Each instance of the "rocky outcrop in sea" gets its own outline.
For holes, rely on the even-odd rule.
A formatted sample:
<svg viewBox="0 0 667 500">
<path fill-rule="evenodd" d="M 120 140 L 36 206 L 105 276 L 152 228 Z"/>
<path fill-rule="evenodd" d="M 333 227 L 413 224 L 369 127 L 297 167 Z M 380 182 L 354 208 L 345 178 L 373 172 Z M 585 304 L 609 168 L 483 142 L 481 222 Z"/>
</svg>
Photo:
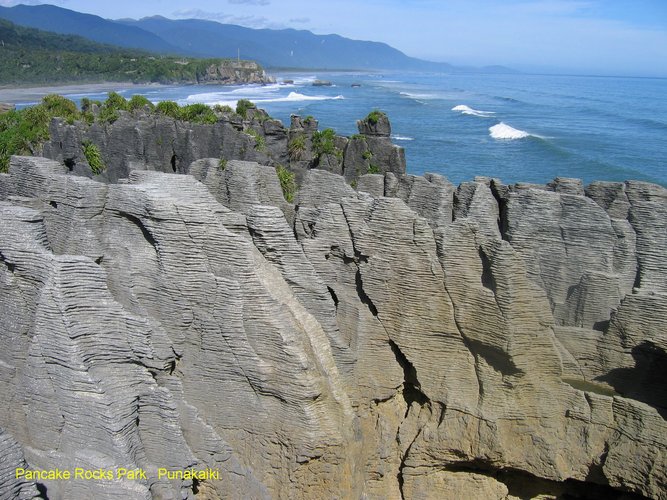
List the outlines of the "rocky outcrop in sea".
<svg viewBox="0 0 667 500">
<path fill-rule="evenodd" d="M 68 148 L 82 139 L 80 125 L 57 125 L 47 153 L 64 160 L 76 158 L 74 166 L 40 157 L 12 157 L 9 174 L 0 174 L 0 392 L 0 487 L 4 497 L 93 498 L 486 498 L 667 498 L 667 398 L 665 379 L 667 353 L 667 189 L 641 182 L 583 184 L 563 177 L 547 185 L 509 184 L 482 177 L 455 187 L 441 175 L 411 176 L 386 168 L 382 173 L 360 175 L 353 190 L 345 170 L 302 168 L 300 187 L 292 203 L 286 202 L 275 168 L 251 161 L 194 158 L 209 151 L 200 144 L 232 149 L 241 131 L 232 124 L 183 130 L 171 121 L 121 118 L 109 131 L 87 129 L 111 161 L 105 183 L 79 175 L 77 152 Z M 15 477 L 15 469 L 111 471 L 112 479 L 31 480 Z M 363 138 L 349 139 L 342 159 L 389 140 L 381 122 L 378 131 L 362 126 Z M 286 144 L 288 135 L 310 133 L 312 125 L 296 118 L 289 130 L 266 135 Z M 203 478 L 169 478 L 160 471 L 218 471 Z M 116 478 L 119 469 L 142 470 L 146 477 Z M 169 159 L 180 151 L 174 174 Z"/>
<path fill-rule="evenodd" d="M 197 77 L 197 81 L 190 83 L 203 84 L 230 85 L 257 84 L 267 84 L 276 82 L 275 78 L 267 73 L 256 61 L 235 60 L 226 59 L 209 66 L 205 74 Z"/>
</svg>

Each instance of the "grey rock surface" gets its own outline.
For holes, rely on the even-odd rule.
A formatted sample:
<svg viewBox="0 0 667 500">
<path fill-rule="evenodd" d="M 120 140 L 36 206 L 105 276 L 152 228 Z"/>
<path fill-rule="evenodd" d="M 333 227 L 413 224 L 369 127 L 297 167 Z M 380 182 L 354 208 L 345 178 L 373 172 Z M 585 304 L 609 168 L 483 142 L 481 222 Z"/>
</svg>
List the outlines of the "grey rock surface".
<svg viewBox="0 0 667 500">
<path fill-rule="evenodd" d="M 372 132 L 353 140 L 335 135 L 335 153 L 318 155 L 313 150 L 313 134 L 318 131 L 318 121 L 310 117 L 303 118 L 293 115 L 289 129 L 259 108 L 249 108 L 244 118 L 230 111 L 218 113 L 218 122 L 211 124 L 185 122 L 150 110 L 120 111 L 118 119 L 112 123 L 97 122 L 90 124 L 80 121 L 72 123 L 56 118 L 50 125 L 50 139 L 41 146 L 41 155 L 62 162 L 76 175 L 92 177 L 99 181 L 115 183 L 128 176 L 131 170 L 145 170 L 169 173 L 188 173 L 192 162 L 208 158 L 257 162 L 264 165 L 276 166 L 283 165 L 296 174 L 297 183 L 301 184 L 306 172 L 311 169 L 325 170 L 337 174 L 343 174 L 349 183 L 372 170 L 380 173 L 391 172 L 404 175 L 406 167 L 403 149 L 393 144 L 389 136 Z M 82 144 L 88 141 L 98 147 L 106 167 L 103 172 L 94 175 L 85 157 Z M 294 140 L 303 143 L 302 147 L 294 148 Z"/>
<path fill-rule="evenodd" d="M 25 460 L 22 448 L 4 429 L 0 428 L 0 471 L 0 499 L 5 500 L 19 499 L 24 500 L 36 498 L 40 498 L 41 494 L 37 486 L 34 481 L 25 479 L 25 477 L 17 477 L 17 472 L 19 469 L 28 470 L 28 465 Z"/>
<path fill-rule="evenodd" d="M 643 183 L 595 183 L 584 189 L 577 180 L 557 179 L 550 186 L 512 185 L 483 177 L 456 187 L 440 176 L 364 175 L 354 191 L 339 174 L 307 168 L 294 205 L 285 202 L 274 167 L 251 162 L 200 159 L 187 166 L 190 175 L 131 169 L 121 183 L 105 183 L 75 175 L 63 164 L 42 158 L 13 157 L 9 173 L 0 177 L 0 399 L 0 492 L 8 498 L 32 498 L 45 488 L 49 498 L 643 498 L 667 499 L 667 377 L 666 197 L 664 188 Z M 128 480 L 19 482 L 11 473 L 22 465 L 35 469 L 144 469 L 146 479 Z M 158 467 L 175 470 L 212 468 L 220 477 L 198 481 L 159 477 Z"/>
</svg>

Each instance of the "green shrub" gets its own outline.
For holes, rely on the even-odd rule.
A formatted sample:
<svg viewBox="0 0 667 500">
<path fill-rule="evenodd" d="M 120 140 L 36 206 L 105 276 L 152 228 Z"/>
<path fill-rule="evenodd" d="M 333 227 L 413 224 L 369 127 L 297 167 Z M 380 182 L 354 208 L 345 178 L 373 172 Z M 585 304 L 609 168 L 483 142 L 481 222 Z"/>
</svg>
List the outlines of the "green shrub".
<svg viewBox="0 0 667 500">
<path fill-rule="evenodd" d="M 128 104 L 129 110 L 133 111 L 138 109 L 142 109 L 148 107 L 151 111 L 155 107 L 153 103 L 144 96 L 136 94 L 131 97 Z"/>
<path fill-rule="evenodd" d="M 276 172 L 278 177 L 285 200 L 290 203 L 294 202 L 294 198 L 296 191 L 295 174 L 291 172 L 282 165 L 278 165 L 276 168 Z"/>
<path fill-rule="evenodd" d="M 73 102 L 61 96 L 49 95 L 44 97 L 40 104 L 25 109 L 9 111 L 0 115 L 0 172 L 7 172 L 9 167 L 9 160 L 11 155 L 29 155 L 45 141 L 49 139 L 49 124 L 54 117 L 63 117 L 67 122 L 72 122 L 81 116 Z"/>
<path fill-rule="evenodd" d="M 369 113 L 366 119 L 370 124 L 375 125 L 376 125 L 381 118 L 386 116 L 387 115 L 383 112 L 378 110 L 374 110 L 370 113 Z"/>
<path fill-rule="evenodd" d="M 79 112 L 75 103 L 67 98 L 54 94 L 46 95 L 42 100 L 42 105 L 49 116 L 53 117 L 57 116 L 66 119 L 79 119 Z"/>
<path fill-rule="evenodd" d="M 255 130 L 250 128 L 244 132 L 249 135 L 255 139 L 255 149 L 260 152 L 265 151 L 266 147 L 266 143 L 265 138 L 261 135 Z"/>
<path fill-rule="evenodd" d="M 208 105 L 197 103 L 195 104 L 187 105 L 180 108 L 178 115 L 180 120 L 197 123 L 202 123 L 213 124 L 218 122 L 218 118 L 212 109 Z"/>
<path fill-rule="evenodd" d="M 351 181 L 350 184 L 351 187 L 356 190 L 358 184 L 356 179 L 355 179 Z"/>
<path fill-rule="evenodd" d="M 16 154 L 30 154 L 29 141 L 20 133 L 20 128 L 24 126 L 24 110 L 20 111 L 10 111 L 0 115 L 0 172 L 6 173 L 9 168 L 9 164 L 10 156 Z"/>
<path fill-rule="evenodd" d="M 227 166 L 228 160 L 223 158 L 220 158 L 219 160 L 218 167 L 219 169 L 224 171 L 225 170 Z"/>
<path fill-rule="evenodd" d="M 103 106 L 100 111 L 98 117 L 99 121 L 106 123 L 114 123 L 120 116 L 117 110 L 113 108 L 109 108 Z"/>
<path fill-rule="evenodd" d="M 247 110 L 256 108 L 255 104 L 250 101 L 245 99 L 242 99 L 237 102 L 236 113 L 244 119 L 248 118 L 247 117 Z"/>
<path fill-rule="evenodd" d="M 99 108 L 103 105 L 99 100 L 92 100 L 88 98 L 82 98 L 80 108 L 81 106 L 81 117 L 86 123 L 91 124 L 95 122 L 95 116 L 93 112 L 93 107 L 96 106 Z"/>
<path fill-rule="evenodd" d="M 371 164 L 368 168 L 367 174 L 380 174 L 381 172 L 380 168 L 377 166 L 373 164 Z"/>
<path fill-rule="evenodd" d="M 313 147 L 313 152 L 319 157 L 325 154 L 333 154 L 336 152 L 335 143 L 335 131 L 330 128 L 320 131 L 314 132 L 312 137 Z"/>
<path fill-rule="evenodd" d="M 227 114 L 230 113 L 234 113 L 234 111 L 230 106 L 226 105 L 223 105 L 217 104 L 212 107 L 215 112 Z"/>
<path fill-rule="evenodd" d="M 103 104 L 104 107 L 111 108 L 117 110 L 129 110 L 129 104 L 127 100 L 116 92 L 109 92 L 106 100 Z"/>
<path fill-rule="evenodd" d="M 302 159 L 304 154 L 306 150 L 306 138 L 304 135 L 300 134 L 291 139 L 288 145 L 288 153 L 291 160 L 298 160 Z"/>
<path fill-rule="evenodd" d="M 85 140 L 82 142 L 83 152 L 85 157 L 92 170 L 93 174 L 97 175 L 106 169 L 106 165 L 104 163 L 99 149 L 93 142 L 89 140 Z"/>
<path fill-rule="evenodd" d="M 92 110 L 92 105 L 93 101 L 91 99 L 83 97 L 80 102 L 81 103 L 80 105 L 82 112 L 88 112 Z"/>
<path fill-rule="evenodd" d="M 179 119 L 180 110 L 179 106 L 176 102 L 172 101 L 160 101 L 156 106 L 157 111 L 162 114 L 170 117 L 174 119 Z"/>
<path fill-rule="evenodd" d="M 364 160 L 368 160 L 372 159 L 373 155 L 373 153 L 369 150 L 365 150 L 362 154 L 362 156 Z"/>
</svg>

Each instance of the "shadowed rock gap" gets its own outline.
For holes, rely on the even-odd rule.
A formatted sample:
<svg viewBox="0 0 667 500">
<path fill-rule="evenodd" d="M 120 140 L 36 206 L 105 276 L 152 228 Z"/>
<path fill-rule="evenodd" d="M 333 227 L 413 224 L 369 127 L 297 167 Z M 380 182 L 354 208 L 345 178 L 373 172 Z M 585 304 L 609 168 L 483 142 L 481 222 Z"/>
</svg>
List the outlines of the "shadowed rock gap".
<svg viewBox="0 0 667 500">
<path fill-rule="evenodd" d="M 480 246 L 479 251 L 479 255 L 482 263 L 483 269 L 481 280 L 483 286 L 493 292 L 495 297 L 497 289 L 497 285 L 491 269 L 491 263 L 489 259 Z"/>
<path fill-rule="evenodd" d="M 430 403 L 429 399 L 421 390 L 421 385 L 417 377 L 417 373 L 415 368 L 398 346 L 393 340 L 389 339 L 390 347 L 403 371 L 404 375 L 403 392 L 403 397 L 409 409 L 413 402 L 422 405 Z"/>
<path fill-rule="evenodd" d="M 506 241 L 510 241 L 507 235 L 508 225 L 507 202 L 506 198 L 499 192 L 499 187 L 493 180 L 490 185 L 490 189 L 492 194 L 496 200 L 498 207 L 499 212 L 498 223 L 498 228 L 502 239 Z"/>
<path fill-rule="evenodd" d="M 625 397 L 634 399 L 645 403 L 655 408 L 663 419 L 667 420 L 667 389 L 664 384 L 667 379 L 667 353 L 662 349 L 651 342 L 645 341 L 633 348 L 631 353 L 636 366 L 629 368 L 618 368 L 596 379 L 605 382 L 612 386 L 614 390 Z"/>
<path fill-rule="evenodd" d="M 396 360 L 403 370 L 404 378 L 402 394 L 407 407 L 404 419 L 407 417 L 414 402 L 421 406 L 431 403 L 430 399 L 421 391 L 421 386 L 418 380 L 416 369 L 394 341 L 389 338 L 389 343 Z M 401 456 L 401 460 L 397 474 L 397 479 L 401 494 L 401 498 L 405 498 L 404 493 L 404 483 L 403 470 L 406 464 L 406 461 L 412 446 L 421 433 L 421 428 L 412 442 Z"/>
<path fill-rule="evenodd" d="M 327 289 L 331 297 L 334 302 L 335 307 L 338 308 L 339 300 L 334 290 L 329 286 L 327 286 Z"/>
<path fill-rule="evenodd" d="M 600 478 L 601 483 L 589 482 L 572 479 L 567 479 L 563 481 L 554 481 L 541 478 L 524 471 L 508 468 L 497 468 L 490 464 L 481 460 L 477 461 L 451 464 L 444 467 L 447 472 L 472 473 L 483 475 L 494 479 L 504 484 L 509 489 L 509 495 L 516 498 L 535 498 L 540 496 L 562 500 L 642 500 L 648 497 L 627 491 L 610 487 L 604 477 Z"/>
<path fill-rule="evenodd" d="M 118 212 L 119 215 L 129 221 L 140 229 L 145 240 L 155 249 L 156 253 L 158 253 L 158 247 L 157 242 L 148 230 L 143 224 L 140 219 L 128 213 L 124 212 Z"/>
<path fill-rule="evenodd" d="M 12 274 L 13 273 L 15 272 L 15 264 L 9 262 L 5 259 L 4 255 L 0 252 L 0 262 L 2 262 Z"/>
<path fill-rule="evenodd" d="M 363 284 L 360 270 L 358 268 L 355 275 L 355 280 L 356 290 L 358 295 L 361 302 L 366 305 L 373 316 L 378 317 L 378 311 L 370 298 L 366 293 L 363 288 Z"/>
</svg>

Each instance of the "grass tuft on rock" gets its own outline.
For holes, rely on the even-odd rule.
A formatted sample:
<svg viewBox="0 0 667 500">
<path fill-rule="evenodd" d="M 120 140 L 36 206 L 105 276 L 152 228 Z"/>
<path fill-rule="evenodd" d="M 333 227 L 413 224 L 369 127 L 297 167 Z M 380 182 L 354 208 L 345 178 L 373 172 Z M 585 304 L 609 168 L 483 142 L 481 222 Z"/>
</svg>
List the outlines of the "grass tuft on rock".
<svg viewBox="0 0 667 500">
<path fill-rule="evenodd" d="M 276 166 L 276 172 L 280 183 L 284 198 L 288 203 L 293 203 L 296 192 L 295 174 L 289 171 L 288 169 L 281 165 Z"/>
</svg>

